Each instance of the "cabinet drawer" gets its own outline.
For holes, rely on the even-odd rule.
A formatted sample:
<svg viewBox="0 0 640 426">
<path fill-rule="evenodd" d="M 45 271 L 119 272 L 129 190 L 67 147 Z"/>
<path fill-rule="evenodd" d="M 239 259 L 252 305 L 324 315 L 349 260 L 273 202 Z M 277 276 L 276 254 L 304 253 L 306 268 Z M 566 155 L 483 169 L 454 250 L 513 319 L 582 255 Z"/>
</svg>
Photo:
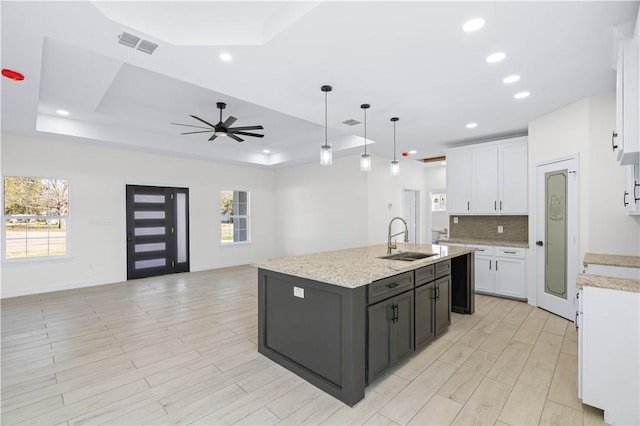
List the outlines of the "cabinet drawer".
<svg viewBox="0 0 640 426">
<path fill-rule="evenodd" d="M 484 256 L 493 256 L 494 252 L 494 248 L 493 246 L 479 245 L 475 245 L 473 246 L 468 246 L 471 247 L 476 248 L 475 254 L 477 255 Z"/>
<path fill-rule="evenodd" d="M 522 258 L 522 260 L 525 256 L 525 248 L 503 247 L 496 247 L 495 255 L 499 257 L 503 257 Z"/>
<path fill-rule="evenodd" d="M 435 279 L 435 270 L 434 265 L 429 265 L 424 267 L 420 268 L 415 271 L 415 285 L 417 286 L 425 284 Z"/>
<path fill-rule="evenodd" d="M 450 275 L 451 269 L 451 262 L 452 261 L 449 260 L 441 262 L 435 264 L 435 274 L 436 278 L 439 278 L 448 275 Z"/>
<path fill-rule="evenodd" d="M 372 304 L 396 295 L 408 290 L 411 290 L 414 286 L 414 276 L 413 272 L 408 272 L 401 274 L 373 282 L 368 287 L 368 304 Z"/>
</svg>

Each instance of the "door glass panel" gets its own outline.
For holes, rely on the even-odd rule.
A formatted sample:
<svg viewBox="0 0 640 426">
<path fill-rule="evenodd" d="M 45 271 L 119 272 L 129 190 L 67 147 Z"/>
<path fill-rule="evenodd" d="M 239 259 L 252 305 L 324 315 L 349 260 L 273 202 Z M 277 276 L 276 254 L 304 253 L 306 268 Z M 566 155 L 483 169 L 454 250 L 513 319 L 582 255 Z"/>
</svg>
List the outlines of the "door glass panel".
<svg viewBox="0 0 640 426">
<path fill-rule="evenodd" d="M 165 266 L 166 264 L 166 259 L 162 258 L 160 259 L 153 259 L 137 261 L 135 263 L 135 267 L 136 269 L 140 269 Z"/>
<path fill-rule="evenodd" d="M 165 233 L 165 228 L 163 227 L 144 227 L 142 228 L 135 228 L 134 233 L 136 236 L 155 235 L 164 235 Z"/>
<path fill-rule="evenodd" d="M 164 250 L 166 249 L 166 245 L 163 241 L 163 243 L 156 243 L 140 244 L 136 244 L 135 247 L 135 252 L 144 252 L 155 251 Z"/>
<path fill-rule="evenodd" d="M 545 271 L 545 293 L 567 300 L 567 169 L 551 172 L 545 174 Z"/>
<path fill-rule="evenodd" d="M 134 218 L 137 219 L 164 219 L 165 217 L 165 212 L 163 211 L 135 211 L 134 214 Z"/>
<path fill-rule="evenodd" d="M 165 196 L 163 195 L 155 195 L 139 194 L 135 194 L 134 197 L 134 202 L 139 203 L 164 203 L 165 201 Z"/>
<path fill-rule="evenodd" d="M 186 262 L 187 258 L 187 236 L 186 193 L 178 193 L 177 196 L 176 228 L 177 258 L 177 262 L 180 263 Z"/>
</svg>

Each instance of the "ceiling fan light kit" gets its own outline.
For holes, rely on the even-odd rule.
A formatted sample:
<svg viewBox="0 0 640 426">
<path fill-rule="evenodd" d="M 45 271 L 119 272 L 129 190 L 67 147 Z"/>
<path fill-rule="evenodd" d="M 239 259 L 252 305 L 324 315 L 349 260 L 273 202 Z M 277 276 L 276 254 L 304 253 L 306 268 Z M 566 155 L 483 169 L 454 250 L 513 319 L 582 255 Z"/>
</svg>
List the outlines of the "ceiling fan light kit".
<svg viewBox="0 0 640 426">
<path fill-rule="evenodd" d="M 229 127 L 238 120 L 234 116 L 229 116 L 223 123 L 222 118 L 222 110 L 226 108 L 226 103 L 222 102 L 217 102 L 216 105 L 220 112 L 220 121 L 215 125 L 201 118 L 194 115 L 189 115 L 193 118 L 208 126 L 208 127 L 185 124 L 177 123 L 170 123 L 176 125 L 201 129 L 207 129 L 196 131 L 180 133 L 183 135 L 201 133 L 208 133 L 213 132 L 213 135 L 207 140 L 212 141 L 219 137 L 228 137 L 238 142 L 244 141 L 245 140 L 236 135 L 240 135 L 261 138 L 265 135 L 255 133 L 245 132 L 248 130 L 262 130 L 264 126 L 260 125 L 236 127 Z"/>
<path fill-rule="evenodd" d="M 325 95 L 325 138 L 324 145 L 321 146 L 320 157 L 320 164 L 323 166 L 332 165 L 332 147 L 328 143 L 327 128 L 327 93 L 333 90 L 330 85 L 323 85 L 321 88 Z"/>
</svg>

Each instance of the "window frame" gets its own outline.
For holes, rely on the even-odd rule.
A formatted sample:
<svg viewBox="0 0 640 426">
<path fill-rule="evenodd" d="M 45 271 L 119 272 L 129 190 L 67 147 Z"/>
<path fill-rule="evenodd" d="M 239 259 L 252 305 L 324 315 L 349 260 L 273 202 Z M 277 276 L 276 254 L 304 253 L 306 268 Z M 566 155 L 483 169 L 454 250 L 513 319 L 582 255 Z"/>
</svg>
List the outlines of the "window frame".
<svg viewBox="0 0 640 426">
<path fill-rule="evenodd" d="M 1 243 L 2 253 L 0 257 L 0 262 L 7 265 L 28 262 L 49 262 L 70 259 L 70 253 L 70 210 L 71 201 L 70 192 L 70 180 L 65 178 L 34 176 L 14 175 L 2 175 L 2 187 L 0 191 L 2 196 L 2 215 Z M 6 196 L 5 191 L 7 178 L 14 178 L 33 179 L 53 181 L 62 181 L 66 182 L 66 197 L 67 205 L 65 214 L 52 214 L 49 210 L 44 214 L 6 214 Z M 50 253 L 51 247 L 51 238 L 47 232 L 47 255 L 29 256 L 25 254 L 18 257 L 7 257 L 7 224 L 12 218 L 28 221 L 33 219 L 49 221 L 56 220 L 65 222 L 65 234 L 64 239 L 65 253 L 57 255 Z M 61 236 L 56 238 L 62 239 Z"/>
<path fill-rule="evenodd" d="M 220 245 L 226 247 L 247 244 L 251 244 L 251 196 L 249 190 L 241 189 L 223 189 L 219 191 L 219 202 L 221 205 L 222 201 L 223 193 L 228 192 L 233 192 L 234 207 L 233 208 L 235 213 L 236 209 L 236 203 L 239 203 L 236 197 L 238 193 L 246 193 L 246 214 L 224 214 L 220 213 Z M 225 223 L 230 223 L 229 219 L 233 220 L 238 219 L 246 219 L 246 240 L 235 241 L 235 232 L 232 232 L 232 236 L 233 240 L 227 241 L 223 240 L 223 236 L 222 225 Z M 226 218 L 227 222 L 223 222 Z"/>
</svg>

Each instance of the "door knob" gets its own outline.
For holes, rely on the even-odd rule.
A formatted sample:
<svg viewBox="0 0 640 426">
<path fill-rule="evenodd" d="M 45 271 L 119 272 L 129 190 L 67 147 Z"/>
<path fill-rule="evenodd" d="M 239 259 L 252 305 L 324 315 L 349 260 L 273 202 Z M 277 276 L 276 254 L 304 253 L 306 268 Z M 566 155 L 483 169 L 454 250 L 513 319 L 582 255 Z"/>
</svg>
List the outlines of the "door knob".
<svg viewBox="0 0 640 426">
<path fill-rule="evenodd" d="M 542 246 L 544 245 L 543 241 L 536 241 L 536 245 L 538 246 Z"/>
</svg>

